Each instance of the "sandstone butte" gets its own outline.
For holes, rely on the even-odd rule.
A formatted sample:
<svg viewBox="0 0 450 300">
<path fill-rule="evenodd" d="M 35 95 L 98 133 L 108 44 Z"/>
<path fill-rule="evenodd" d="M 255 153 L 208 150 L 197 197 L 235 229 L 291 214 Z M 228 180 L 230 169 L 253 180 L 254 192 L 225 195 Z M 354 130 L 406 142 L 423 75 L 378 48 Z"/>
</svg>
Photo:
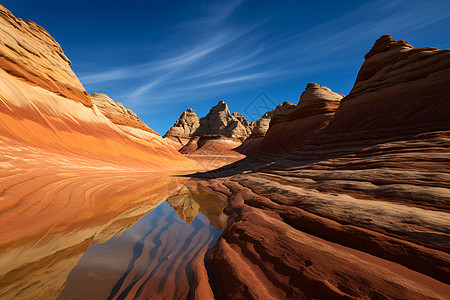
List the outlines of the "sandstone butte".
<svg viewBox="0 0 450 300">
<path fill-rule="evenodd" d="M 213 171 L 194 174 L 198 181 L 186 183 L 186 179 L 157 173 L 162 170 L 174 173 L 199 167 L 145 125 L 136 115 L 105 95 L 88 95 L 70 68 L 70 63 L 55 40 L 39 25 L 16 18 L 0 5 L 0 138 L 2 177 L 0 181 L 0 262 L 0 297 L 6 299 L 57 298 L 69 273 L 88 247 L 116 236 L 166 199 L 188 223 L 198 211 L 216 216 L 211 221 L 224 232 L 210 250 L 200 245 L 209 245 L 212 237 L 198 233 L 200 251 L 183 238 L 173 254 L 191 259 L 187 295 L 190 299 L 447 299 L 450 294 L 449 134 L 450 126 L 450 50 L 415 47 L 382 35 L 367 54 L 351 92 L 344 97 L 316 84 L 308 84 L 297 105 L 285 103 L 259 122 L 239 131 L 241 135 L 229 136 L 229 129 L 219 133 L 200 132 L 198 137 L 191 137 L 203 124 L 188 111 L 173 135 L 183 138 L 184 146 L 200 151 L 208 141 L 235 139 L 241 141 L 253 131 L 259 141 L 245 151 L 249 157 Z M 188 196 L 198 183 L 228 198 L 225 210 L 228 221 L 217 207 L 199 206 L 203 196 L 198 191 L 194 201 Z M 118 291 L 126 290 L 137 270 L 132 269 Z M 184 262 L 173 266 L 179 274 L 185 274 L 188 266 Z M 205 128 L 216 128 L 221 122 L 204 120 Z M 169 295 L 175 291 L 168 286 L 159 296 Z M 230 114 L 241 123 L 240 115 Z M 218 109 L 218 116 L 229 115 Z M 168 282 L 177 280 L 172 274 Z M 133 290 L 128 296 L 139 295 Z"/>
<path fill-rule="evenodd" d="M 230 113 L 228 106 L 224 101 L 220 101 L 217 105 L 211 108 L 209 112 L 205 117 L 199 118 L 191 108 L 181 114 L 179 119 L 175 123 L 164 135 L 165 140 L 187 157 L 199 162 L 205 169 L 217 168 L 244 158 L 245 156 L 233 150 L 241 145 L 243 141 L 249 137 L 255 124 L 254 122 L 249 123 L 241 114 L 236 112 Z"/>
<path fill-rule="evenodd" d="M 415 48 L 404 41 L 396 41 L 387 34 L 378 39 L 366 56 L 351 92 L 345 98 L 315 84 L 309 84 L 295 107 L 271 120 L 267 133 L 246 159 L 207 173 L 197 175 L 211 189 L 228 196 L 228 225 L 207 256 L 208 278 L 217 299 L 447 299 L 450 294 L 450 212 L 449 140 L 450 118 L 450 51 L 431 48 Z"/>
</svg>

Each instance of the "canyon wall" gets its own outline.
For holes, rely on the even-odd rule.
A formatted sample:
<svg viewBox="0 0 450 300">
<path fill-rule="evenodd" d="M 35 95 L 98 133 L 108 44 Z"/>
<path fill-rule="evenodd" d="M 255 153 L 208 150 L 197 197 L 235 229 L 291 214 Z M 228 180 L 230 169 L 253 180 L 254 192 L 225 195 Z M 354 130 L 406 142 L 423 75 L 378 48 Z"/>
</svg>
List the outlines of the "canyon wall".
<svg viewBox="0 0 450 300">
<path fill-rule="evenodd" d="M 228 226 L 208 255 L 209 277 L 216 297 L 228 299 L 249 298 L 278 299 L 282 298 L 297 299 L 325 298 L 344 299 L 366 298 L 409 299 L 446 299 L 450 293 L 450 241 L 450 176 L 450 97 L 448 91 L 450 84 L 450 51 L 431 48 L 414 48 L 404 41 L 395 41 L 389 36 L 382 36 L 365 57 L 354 86 L 350 93 L 339 102 L 338 96 L 319 109 L 324 109 L 323 118 L 313 126 L 307 121 L 309 114 L 298 109 L 297 123 L 281 122 L 297 140 L 285 143 L 278 137 L 267 139 L 266 156 L 248 158 L 215 171 L 197 175 L 212 189 L 228 196 Z M 278 150 L 291 149 L 283 156 L 279 156 Z M 312 89 L 323 89 L 314 85 Z"/>
</svg>

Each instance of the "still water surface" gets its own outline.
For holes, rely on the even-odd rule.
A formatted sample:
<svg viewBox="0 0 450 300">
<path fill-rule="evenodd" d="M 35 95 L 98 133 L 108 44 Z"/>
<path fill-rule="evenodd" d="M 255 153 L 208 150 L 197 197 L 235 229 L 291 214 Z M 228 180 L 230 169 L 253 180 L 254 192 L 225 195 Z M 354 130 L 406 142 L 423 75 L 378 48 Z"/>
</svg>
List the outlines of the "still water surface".
<svg viewBox="0 0 450 300">
<path fill-rule="evenodd" d="M 0 277 L 0 299 L 131 299 L 135 298 L 156 299 L 171 299 L 186 298 L 189 292 L 190 266 L 197 259 L 204 259 L 205 251 L 212 246 L 226 225 L 226 215 L 222 212 L 226 201 L 217 195 L 208 192 L 196 182 L 167 179 L 158 179 L 155 184 L 159 187 L 157 191 L 149 189 L 148 202 L 145 202 L 145 193 L 139 194 L 141 206 L 132 205 L 121 211 L 119 216 L 113 215 L 106 208 L 103 214 L 98 211 L 90 219 L 102 220 L 102 224 L 94 223 L 86 227 L 87 221 L 77 225 L 68 232 L 60 235 L 52 231 L 55 225 L 47 229 L 47 234 L 29 237 L 12 250 L 4 245 L 0 252 L 5 260 L 0 260 L 0 270 L 14 264 L 11 259 L 17 258 L 24 262 L 16 262 L 17 266 Z M 133 202 L 133 198 L 127 199 L 122 196 L 121 200 Z"/>
</svg>

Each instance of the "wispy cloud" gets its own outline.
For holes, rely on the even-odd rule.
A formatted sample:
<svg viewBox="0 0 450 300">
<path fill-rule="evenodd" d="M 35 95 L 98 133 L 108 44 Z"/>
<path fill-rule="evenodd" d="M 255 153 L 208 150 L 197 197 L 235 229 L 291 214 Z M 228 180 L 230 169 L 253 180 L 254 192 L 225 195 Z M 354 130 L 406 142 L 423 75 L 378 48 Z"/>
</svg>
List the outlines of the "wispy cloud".
<svg viewBox="0 0 450 300">
<path fill-rule="evenodd" d="M 236 91 L 269 80 L 276 81 L 310 72 L 329 69 L 350 62 L 345 54 L 354 51 L 361 42 L 388 33 L 412 31 L 450 16 L 450 6 L 447 1 L 430 0 L 426 1 L 417 0 L 373 1 L 359 6 L 345 14 L 306 30 L 291 31 L 284 35 L 279 33 L 283 28 L 270 28 L 270 15 L 256 20 L 235 22 L 235 17 L 246 2 L 239 1 L 216 3 L 203 8 L 203 16 L 196 19 L 185 21 L 176 26 L 176 30 L 183 30 L 191 32 L 192 40 L 180 47 L 184 49 L 139 65 L 122 67 L 91 74 L 85 74 L 79 79 L 88 86 L 120 80 L 130 83 L 124 91 L 124 97 L 134 106 L 140 105 L 147 106 L 169 100 L 174 101 L 192 101 L 213 95 L 221 90 Z"/>
</svg>

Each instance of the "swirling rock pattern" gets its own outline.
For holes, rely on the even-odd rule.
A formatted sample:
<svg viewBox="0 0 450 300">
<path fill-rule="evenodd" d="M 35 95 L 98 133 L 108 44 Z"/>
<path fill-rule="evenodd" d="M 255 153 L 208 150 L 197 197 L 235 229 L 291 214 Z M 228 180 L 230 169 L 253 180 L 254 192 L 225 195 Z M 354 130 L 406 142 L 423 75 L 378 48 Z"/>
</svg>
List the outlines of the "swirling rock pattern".
<svg viewBox="0 0 450 300">
<path fill-rule="evenodd" d="M 210 178 L 206 183 L 211 188 L 228 196 L 230 200 L 226 211 L 229 215 L 228 226 L 208 255 L 210 278 L 215 296 L 222 299 L 300 299 L 323 298 L 346 299 L 447 299 L 450 292 L 450 215 L 449 211 L 450 191 L 450 98 L 447 90 L 450 85 L 450 51 L 430 48 L 414 48 L 403 41 L 395 41 L 389 36 L 382 36 L 366 57 L 352 91 L 343 99 L 326 125 L 313 135 L 297 141 L 297 145 L 285 156 L 276 158 L 276 148 L 264 158 L 248 158 L 221 169 L 198 176 Z M 301 133 L 304 128 L 300 126 L 294 129 Z"/>
</svg>

